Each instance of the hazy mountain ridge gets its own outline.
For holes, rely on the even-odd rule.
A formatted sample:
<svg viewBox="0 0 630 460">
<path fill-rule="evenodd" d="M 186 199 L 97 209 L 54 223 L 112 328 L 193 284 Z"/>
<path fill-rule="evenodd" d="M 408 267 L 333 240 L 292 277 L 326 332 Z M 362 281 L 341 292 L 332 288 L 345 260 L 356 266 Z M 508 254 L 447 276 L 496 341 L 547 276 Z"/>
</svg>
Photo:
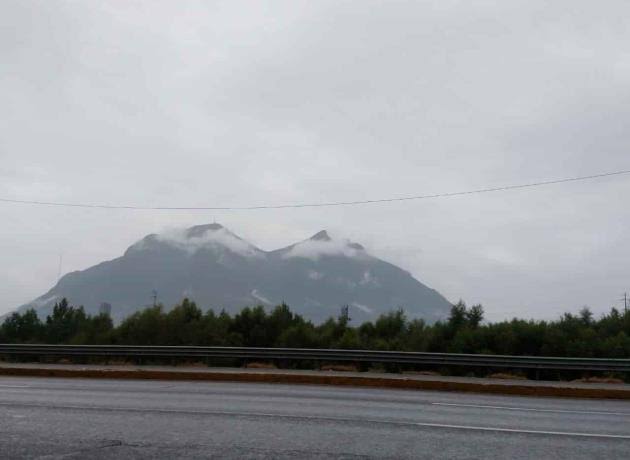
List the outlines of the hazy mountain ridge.
<svg viewBox="0 0 630 460">
<path fill-rule="evenodd" d="M 270 306 L 285 301 L 295 311 L 315 321 L 321 321 L 332 315 L 337 315 L 341 305 L 350 305 L 350 315 L 357 321 L 372 319 L 384 312 L 403 306 L 410 317 L 422 317 L 431 322 L 447 315 L 450 304 L 443 296 L 416 280 L 407 272 L 366 252 L 362 245 L 345 240 L 334 239 L 324 230 L 308 239 L 274 251 L 264 251 L 244 240 L 217 223 L 148 235 L 128 248 L 121 257 L 98 264 L 85 270 L 68 273 L 48 292 L 20 309 L 34 308 L 42 315 L 47 315 L 56 300 L 66 296 L 71 303 L 84 306 L 88 312 L 95 313 L 102 302 L 113 304 L 113 317 L 120 319 L 149 304 L 152 291 L 157 291 L 159 302 L 169 307 L 186 297 L 192 298 L 203 308 L 223 309 L 234 312 L 244 307 L 259 304 Z"/>
</svg>

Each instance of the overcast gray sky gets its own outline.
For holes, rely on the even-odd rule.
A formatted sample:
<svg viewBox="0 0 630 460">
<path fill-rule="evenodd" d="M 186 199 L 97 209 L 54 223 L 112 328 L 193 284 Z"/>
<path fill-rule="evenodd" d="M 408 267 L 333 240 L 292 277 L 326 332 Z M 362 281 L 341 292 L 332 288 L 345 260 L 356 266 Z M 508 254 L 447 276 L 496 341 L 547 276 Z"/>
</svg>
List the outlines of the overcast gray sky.
<svg viewBox="0 0 630 460">
<path fill-rule="evenodd" d="M 630 1 L 338 1 L 55 1 L 1 0 L 0 9 L 0 198 L 160 206 L 228 206 L 367 199 L 464 190 L 630 169 Z M 0 315 L 46 292 L 56 281 L 60 253 L 65 273 L 116 257 L 144 234 L 216 220 L 265 250 L 287 245 L 325 228 L 364 244 L 372 254 L 397 264 L 450 299 L 484 303 L 489 319 L 520 317 L 552 318 L 587 304 L 598 314 L 610 308 L 630 286 L 629 212 L 630 176 L 620 176 L 601 180 L 482 195 L 352 207 L 235 212 L 137 211 L 59 208 L 0 203 Z"/>
</svg>

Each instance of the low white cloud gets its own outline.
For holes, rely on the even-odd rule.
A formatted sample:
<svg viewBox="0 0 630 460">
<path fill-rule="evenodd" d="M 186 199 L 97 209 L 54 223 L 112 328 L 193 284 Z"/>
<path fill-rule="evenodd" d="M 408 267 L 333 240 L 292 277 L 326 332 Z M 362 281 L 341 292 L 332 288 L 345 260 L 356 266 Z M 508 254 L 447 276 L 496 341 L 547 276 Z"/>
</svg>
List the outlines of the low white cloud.
<svg viewBox="0 0 630 460">
<path fill-rule="evenodd" d="M 365 305 L 361 304 L 357 302 L 353 302 L 352 301 L 351 306 L 356 308 L 366 313 L 371 314 L 373 313 L 373 309 Z"/>
<path fill-rule="evenodd" d="M 373 275 L 372 275 L 370 271 L 365 271 L 361 279 L 358 284 L 364 286 L 380 286 L 380 284 L 377 278 Z"/>
<path fill-rule="evenodd" d="M 255 299 L 265 304 L 270 305 L 272 304 L 271 300 L 270 300 L 261 294 L 260 293 L 257 289 L 255 289 L 251 291 L 250 295 Z"/>
<path fill-rule="evenodd" d="M 226 249 L 237 254 L 247 257 L 262 257 L 264 253 L 247 242 L 239 238 L 224 228 L 214 230 L 209 229 L 198 235 L 188 236 L 186 229 L 175 229 L 166 231 L 156 236 L 158 240 L 169 244 L 192 254 L 203 248 L 208 248 L 216 250 Z"/>
<path fill-rule="evenodd" d="M 353 247 L 349 240 L 339 240 L 333 239 L 328 241 L 318 240 L 307 240 L 294 245 L 287 253 L 282 256 L 285 258 L 300 257 L 318 261 L 321 257 L 332 256 L 361 257 L 365 255 L 365 251 L 357 247 Z"/>
<path fill-rule="evenodd" d="M 324 276 L 322 273 L 314 270 L 309 270 L 307 274 L 308 278 L 312 280 L 319 280 L 323 278 Z"/>
</svg>

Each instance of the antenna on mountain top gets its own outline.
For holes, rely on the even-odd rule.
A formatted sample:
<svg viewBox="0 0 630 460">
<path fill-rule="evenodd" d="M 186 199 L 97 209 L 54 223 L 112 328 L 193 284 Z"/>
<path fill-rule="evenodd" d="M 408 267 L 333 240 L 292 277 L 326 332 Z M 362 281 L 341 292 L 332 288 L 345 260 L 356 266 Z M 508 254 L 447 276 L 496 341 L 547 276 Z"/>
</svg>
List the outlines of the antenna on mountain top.
<svg viewBox="0 0 630 460">
<path fill-rule="evenodd" d="M 619 299 L 624 302 L 624 313 L 627 313 L 628 309 L 628 306 L 630 302 L 630 297 L 629 297 L 627 292 L 625 292 L 622 299 Z"/>
<path fill-rule="evenodd" d="M 57 284 L 59 281 L 61 276 L 62 270 L 62 262 L 63 254 L 61 253 L 60 252 L 59 257 L 58 271 L 57 278 Z"/>
<path fill-rule="evenodd" d="M 153 290 L 152 291 L 153 307 L 156 307 L 157 305 L 157 292 L 155 289 Z"/>
</svg>

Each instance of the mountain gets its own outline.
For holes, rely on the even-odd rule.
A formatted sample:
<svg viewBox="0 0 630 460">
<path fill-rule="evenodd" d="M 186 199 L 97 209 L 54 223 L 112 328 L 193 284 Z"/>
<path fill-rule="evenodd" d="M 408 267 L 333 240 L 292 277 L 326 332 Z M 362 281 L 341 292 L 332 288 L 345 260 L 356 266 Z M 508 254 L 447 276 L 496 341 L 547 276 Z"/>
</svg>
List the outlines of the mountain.
<svg viewBox="0 0 630 460">
<path fill-rule="evenodd" d="M 410 317 L 420 317 L 431 322 L 446 316 L 451 304 L 436 291 L 425 286 L 405 271 L 368 253 L 360 244 L 333 238 L 324 230 L 308 239 L 284 248 L 269 252 L 261 250 L 217 223 L 147 236 L 129 247 L 121 257 L 98 264 L 85 270 L 68 273 L 48 292 L 20 309 L 35 308 L 40 315 L 48 315 L 56 301 L 66 296 L 72 304 L 85 306 L 87 312 L 94 313 L 103 301 L 113 305 L 112 316 L 118 320 L 151 303 L 150 296 L 156 290 L 159 303 L 170 307 L 185 297 L 193 299 L 202 307 L 235 312 L 246 306 L 257 305 L 273 306 L 284 301 L 295 311 L 316 322 L 338 315 L 342 305 L 348 305 L 351 318 L 356 322 L 373 319 L 382 313 L 402 306 Z"/>
</svg>

